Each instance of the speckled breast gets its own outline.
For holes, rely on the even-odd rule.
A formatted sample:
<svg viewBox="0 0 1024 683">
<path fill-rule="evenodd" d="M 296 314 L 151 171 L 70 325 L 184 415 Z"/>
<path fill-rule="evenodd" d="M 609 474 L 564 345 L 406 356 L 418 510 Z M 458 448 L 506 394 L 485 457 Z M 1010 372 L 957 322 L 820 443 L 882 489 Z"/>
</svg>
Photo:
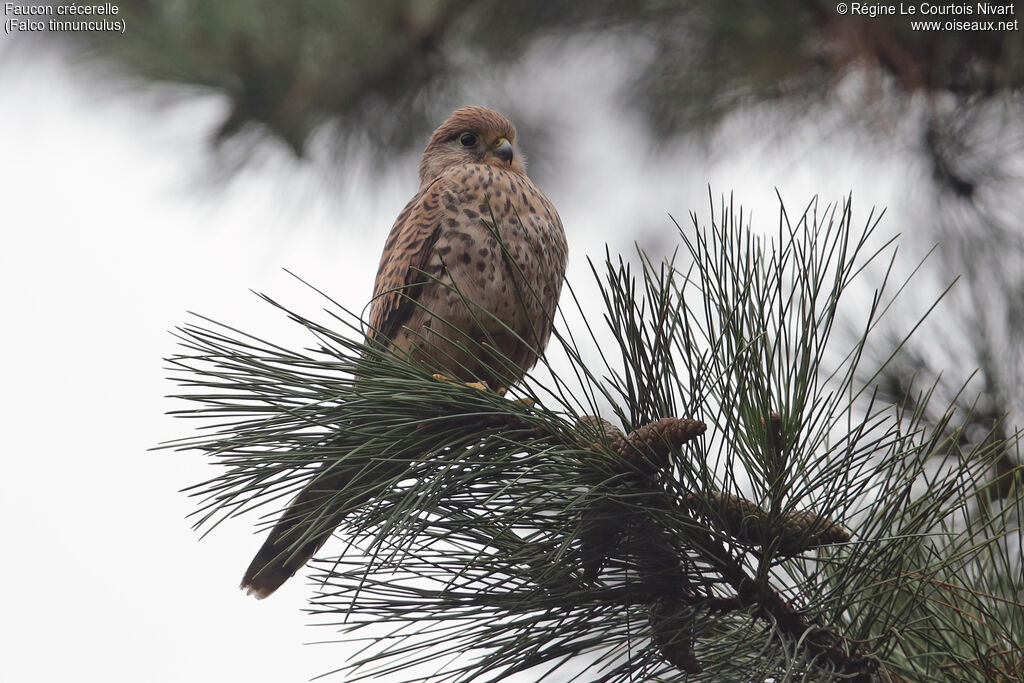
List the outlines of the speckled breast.
<svg viewBox="0 0 1024 683">
<path fill-rule="evenodd" d="M 494 388 L 517 381 L 533 366 L 549 338 L 566 268 L 567 248 L 563 226 L 552 204 L 526 176 L 481 164 L 465 166 L 459 182 L 443 185 L 437 197 L 445 217 L 432 254 L 424 269 L 431 281 L 423 289 L 420 309 L 414 313 L 397 344 L 438 370 L 466 380 L 484 380 Z"/>
</svg>

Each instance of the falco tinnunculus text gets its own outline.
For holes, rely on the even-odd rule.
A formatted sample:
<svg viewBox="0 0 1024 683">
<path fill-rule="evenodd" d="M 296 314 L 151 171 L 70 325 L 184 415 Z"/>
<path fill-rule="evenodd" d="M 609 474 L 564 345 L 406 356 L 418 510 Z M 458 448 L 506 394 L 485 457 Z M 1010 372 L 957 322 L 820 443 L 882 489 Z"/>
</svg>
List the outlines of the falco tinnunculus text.
<svg viewBox="0 0 1024 683">
<path fill-rule="evenodd" d="M 486 108 L 471 106 L 458 109 L 432 134 L 419 167 L 420 189 L 399 215 L 386 242 L 376 278 L 367 339 L 408 356 L 432 371 L 468 382 L 483 381 L 493 388 L 507 387 L 524 377 L 548 342 L 565 271 L 568 250 L 561 221 L 552 204 L 526 175 L 523 159 L 516 146 L 515 128 L 504 116 Z M 344 471 L 318 476 L 290 505 L 245 573 L 241 586 L 262 599 L 272 593 L 308 561 L 332 533 L 336 523 L 318 519 L 318 533 L 308 532 L 317 506 L 343 487 L 348 478 Z"/>
</svg>

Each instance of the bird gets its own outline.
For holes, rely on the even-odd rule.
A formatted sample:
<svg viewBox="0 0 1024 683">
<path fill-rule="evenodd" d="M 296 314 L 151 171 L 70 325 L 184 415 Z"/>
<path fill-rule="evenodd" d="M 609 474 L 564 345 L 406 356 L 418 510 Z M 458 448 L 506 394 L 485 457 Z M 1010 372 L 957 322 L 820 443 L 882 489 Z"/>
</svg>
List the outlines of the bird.
<svg viewBox="0 0 1024 683">
<path fill-rule="evenodd" d="M 446 381 L 459 381 L 502 392 L 522 379 L 535 364 L 550 338 L 569 256 L 565 232 L 556 208 L 528 176 L 513 124 L 502 114 L 482 106 L 465 106 L 454 111 L 430 136 L 419 166 L 419 189 L 398 216 L 385 243 L 375 279 L 366 334 L 367 345 L 404 356 Z M 337 468 L 314 478 L 289 505 L 244 574 L 240 587 L 260 599 L 269 596 L 306 564 L 333 533 L 341 520 L 319 514 L 324 502 L 342 491 L 351 474 Z"/>
</svg>

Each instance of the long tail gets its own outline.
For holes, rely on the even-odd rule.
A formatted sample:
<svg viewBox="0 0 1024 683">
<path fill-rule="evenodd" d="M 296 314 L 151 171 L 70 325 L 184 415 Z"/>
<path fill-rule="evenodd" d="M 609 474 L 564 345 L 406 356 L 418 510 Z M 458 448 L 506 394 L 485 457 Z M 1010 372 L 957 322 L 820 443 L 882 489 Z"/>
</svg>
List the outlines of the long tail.
<svg viewBox="0 0 1024 683">
<path fill-rule="evenodd" d="M 341 473 L 333 473 L 326 476 L 318 476 L 293 500 L 251 562 L 242 579 L 240 587 L 261 600 L 273 593 L 307 563 L 328 539 L 341 521 L 336 515 L 325 516 L 324 510 L 333 506 L 325 504 L 343 488 L 348 477 Z"/>
</svg>

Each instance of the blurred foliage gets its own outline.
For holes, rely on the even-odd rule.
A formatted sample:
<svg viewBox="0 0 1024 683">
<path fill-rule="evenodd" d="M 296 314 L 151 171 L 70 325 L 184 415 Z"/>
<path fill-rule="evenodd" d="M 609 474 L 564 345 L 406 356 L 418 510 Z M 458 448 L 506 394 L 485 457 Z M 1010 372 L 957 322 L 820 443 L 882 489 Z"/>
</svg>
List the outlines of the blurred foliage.
<svg viewBox="0 0 1024 683">
<path fill-rule="evenodd" d="M 115 41 L 99 35 L 84 35 L 98 52 L 148 79 L 196 85 L 222 92 L 231 100 L 231 110 L 214 135 L 218 142 L 256 124 L 302 154 L 312 132 L 324 122 L 335 122 L 343 138 L 359 130 L 359 137 L 382 148 L 408 148 L 426 137 L 439 114 L 430 105 L 455 93 L 467 79 L 516 62 L 538 37 L 591 33 L 624 36 L 652 49 L 637 67 L 630 98 L 644 109 L 656 134 L 668 137 L 717 120 L 740 105 L 767 100 L 813 101 L 822 99 L 853 68 L 884 76 L 898 95 L 950 93 L 978 100 L 1020 88 L 1024 81 L 1022 32 L 912 31 L 907 17 L 839 16 L 832 1 L 786 0 L 769 4 L 753 1 L 594 0 L 589 2 L 469 0 L 381 0 L 377 2 L 269 1 L 127 0 L 118 4 L 131 29 Z"/>
<path fill-rule="evenodd" d="M 231 111 L 215 133 L 219 142 L 254 124 L 282 139 L 300 156 L 312 132 L 322 123 L 334 120 L 342 133 L 356 131 L 380 148 L 400 148 L 421 143 L 438 121 L 429 104 L 449 91 L 476 66 L 511 62 L 541 30 L 584 26 L 607 26 L 645 14 L 631 3 L 619 0 L 579 3 L 528 2 L 511 4 L 494 0 L 382 0 L 378 2 L 325 2 L 321 0 L 299 0 L 289 3 L 230 0 L 214 3 L 186 0 L 162 2 L 131 0 L 119 4 L 132 29 L 121 40 L 96 42 L 101 55 L 114 58 L 130 70 L 149 79 L 204 86 L 224 93 L 231 101 Z"/>
</svg>

